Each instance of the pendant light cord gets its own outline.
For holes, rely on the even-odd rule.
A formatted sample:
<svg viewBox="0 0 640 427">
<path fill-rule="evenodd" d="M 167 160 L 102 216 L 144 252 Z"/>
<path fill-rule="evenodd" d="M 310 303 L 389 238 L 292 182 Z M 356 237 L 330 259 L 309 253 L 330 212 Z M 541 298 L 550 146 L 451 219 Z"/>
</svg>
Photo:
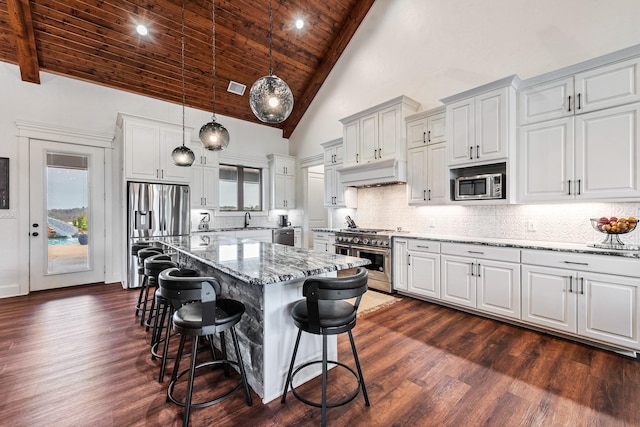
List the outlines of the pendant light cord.
<svg viewBox="0 0 640 427">
<path fill-rule="evenodd" d="M 185 11 L 185 0 L 182 0 L 182 16 L 181 39 L 181 66 L 182 88 L 182 145 L 185 146 L 185 95 L 185 31 Z"/>
<path fill-rule="evenodd" d="M 272 66 L 272 56 L 273 58 L 272 49 L 272 26 L 273 28 L 272 21 L 272 0 L 269 0 L 269 76 L 273 75 Z"/>
<path fill-rule="evenodd" d="M 216 72 L 215 59 L 215 0 L 212 0 L 212 121 L 216 122 L 215 121 L 215 76 Z"/>
</svg>

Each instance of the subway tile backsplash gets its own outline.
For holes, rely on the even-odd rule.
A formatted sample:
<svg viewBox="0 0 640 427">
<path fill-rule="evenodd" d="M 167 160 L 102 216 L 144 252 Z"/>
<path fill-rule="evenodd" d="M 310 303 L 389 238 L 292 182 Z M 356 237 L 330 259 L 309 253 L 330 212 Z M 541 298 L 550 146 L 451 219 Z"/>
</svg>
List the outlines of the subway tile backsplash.
<svg viewBox="0 0 640 427">
<path fill-rule="evenodd" d="M 358 189 L 358 210 L 338 209 L 333 212 L 333 228 L 342 228 L 346 226 L 344 216 L 348 214 L 354 219 L 359 227 L 395 229 L 399 227 L 403 230 L 419 233 L 431 233 L 435 235 L 446 235 L 560 242 L 575 243 L 592 243 L 601 242 L 605 236 L 592 229 L 589 218 L 605 216 L 631 216 L 640 217 L 640 202 L 612 203 L 583 203 L 527 205 L 463 206 L 457 205 L 416 207 L 407 205 L 406 184 Z M 636 245 L 640 244 L 640 230 L 636 230 L 628 234 L 619 236 L 623 242 Z"/>
</svg>

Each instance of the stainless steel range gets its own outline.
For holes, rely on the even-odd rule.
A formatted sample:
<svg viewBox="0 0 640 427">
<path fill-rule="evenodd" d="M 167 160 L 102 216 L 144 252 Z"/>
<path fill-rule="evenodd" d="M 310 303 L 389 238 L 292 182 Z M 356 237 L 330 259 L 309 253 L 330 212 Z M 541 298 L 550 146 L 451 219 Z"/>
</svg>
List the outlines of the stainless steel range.
<svg viewBox="0 0 640 427">
<path fill-rule="evenodd" d="M 369 279 L 368 283 L 369 287 L 386 292 L 391 292 L 391 248 L 390 237 L 393 230 L 377 229 L 355 228 L 347 228 L 336 232 L 335 248 L 337 254 L 347 255 L 356 257 L 369 259 L 372 264 L 365 266 L 369 272 Z"/>
</svg>

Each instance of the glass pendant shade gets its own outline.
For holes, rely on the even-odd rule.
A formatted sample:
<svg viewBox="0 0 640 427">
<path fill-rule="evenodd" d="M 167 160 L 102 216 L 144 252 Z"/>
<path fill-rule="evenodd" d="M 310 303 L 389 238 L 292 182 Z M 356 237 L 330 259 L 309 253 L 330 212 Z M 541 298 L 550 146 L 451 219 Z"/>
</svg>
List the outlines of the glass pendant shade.
<svg viewBox="0 0 640 427">
<path fill-rule="evenodd" d="M 274 75 L 270 75 L 262 77 L 255 82 L 251 88 L 250 93 L 250 106 L 254 114 L 260 121 L 273 124 L 282 122 L 287 119 L 292 111 L 294 102 L 292 93 L 286 82 Z"/>
<path fill-rule="evenodd" d="M 212 121 L 202 126 L 199 132 L 199 137 L 205 149 L 213 151 L 221 151 L 227 148 L 230 138 L 228 130 L 222 125 L 216 122 L 214 117 Z"/>
<path fill-rule="evenodd" d="M 192 150 L 184 145 L 182 145 L 175 148 L 172 153 L 172 157 L 175 165 L 178 166 L 183 166 L 187 167 L 192 165 L 195 160 L 195 156 Z"/>
</svg>

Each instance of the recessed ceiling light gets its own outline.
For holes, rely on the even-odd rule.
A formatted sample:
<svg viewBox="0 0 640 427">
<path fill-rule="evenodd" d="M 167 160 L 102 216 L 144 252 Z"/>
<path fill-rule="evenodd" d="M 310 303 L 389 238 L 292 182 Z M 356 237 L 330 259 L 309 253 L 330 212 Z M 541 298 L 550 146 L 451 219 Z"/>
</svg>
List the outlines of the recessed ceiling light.
<svg viewBox="0 0 640 427">
<path fill-rule="evenodd" d="M 139 33 L 137 34 L 143 35 L 143 36 L 148 34 L 148 31 L 145 25 L 139 24 L 138 26 L 137 24 L 136 31 Z"/>
<path fill-rule="evenodd" d="M 304 21 L 301 19 L 297 19 L 295 23 L 296 28 L 298 29 L 302 29 L 304 25 Z"/>
</svg>

